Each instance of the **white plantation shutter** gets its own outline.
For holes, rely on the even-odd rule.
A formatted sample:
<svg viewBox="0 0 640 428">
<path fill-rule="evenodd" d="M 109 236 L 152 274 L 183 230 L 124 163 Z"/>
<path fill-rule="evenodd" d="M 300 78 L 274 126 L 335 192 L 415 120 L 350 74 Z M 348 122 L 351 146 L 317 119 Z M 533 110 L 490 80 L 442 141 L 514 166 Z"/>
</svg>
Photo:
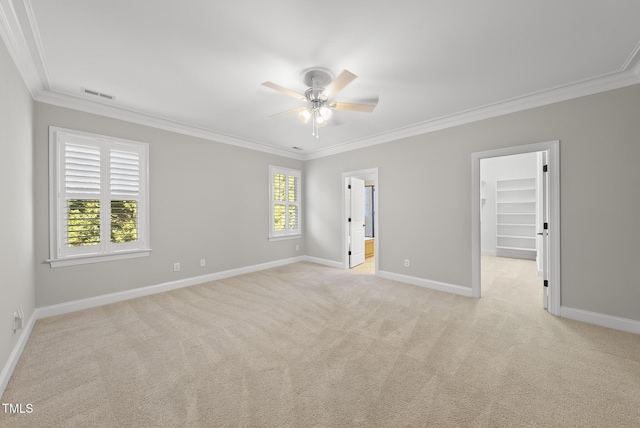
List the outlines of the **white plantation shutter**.
<svg viewBox="0 0 640 428">
<path fill-rule="evenodd" d="M 287 225 L 288 230 L 299 231 L 300 227 L 299 212 L 299 184 L 300 180 L 298 176 L 292 175 L 287 176 L 287 198 L 289 202 L 288 208 Z"/>
<path fill-rule="evenodd" d="M 101 195 L 102 191 L 101 180 L 102 173 L 101 152 L 101 144 L 92 139 L 60 134 L 58 140 L 61 147 L 63 160 L 60 211 L 62 221 L 60 227 L 59 251 L 62 256 L 66 256 L 95 253 L 101 251 L 102 234 L 100 229 L 101 219 Z"/>
<path fill-rule="evenodd" d="M 82 263 L 95 261 L 85 261 L 89 257 L 102 257 L 139 251 L 148 253 L 148 211 L 146 197 L 148 190 L 147 167 L 148 150 L 146 144 L 96 135 L 83 132 L 51 127 L 50 132 L 52 181 L 51 186 L 51 225 L 52 243 L 50 263 L 54 266 L 78 263 L 59 263 L 66 258 L 83 259 Z"/>
<path fill-rule="evenodd" d="M 101 168 L 100 147 L 96 144 L 91 145 L 89 140 L 83 144 L 75 143 L 66 143 L 64 146 L 64 167 L 65 175 L 64 179 L 66 195 L 82 198 L 94 196 L 99 197 L 101 190 Z"/>
<path fill-rule="evenodd" d="M 288 169 L 274 166 L 269 166 L 270 192 L 270 225 L 269 238 L 275 238 L 301 235 L 301 174 L 299 170 Z"/>
<path fill-rule="evenodd" d="M 111 150 L 110 155 L 110 166 L 109 170 L 110 180 L 110 191 L 113 196 L 120 196 L 130 198 L 137 198 L 140 194 L 140 154 L 132 151 L 126 151 L 121 148 Z"/>
</svg>

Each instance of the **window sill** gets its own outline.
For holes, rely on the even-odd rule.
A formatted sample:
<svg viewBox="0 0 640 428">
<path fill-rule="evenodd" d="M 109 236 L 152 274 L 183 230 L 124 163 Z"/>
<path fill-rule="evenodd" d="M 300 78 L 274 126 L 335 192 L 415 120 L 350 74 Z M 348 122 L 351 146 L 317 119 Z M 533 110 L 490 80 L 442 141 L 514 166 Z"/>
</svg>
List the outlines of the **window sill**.
<svg viewBox="0 0 640 428">
<path fill-rule="evenodd" d="M 138 250 L 127 252 L 115 253 L 104 255 L 91 255 L 77 256 L 60 259 L 50 259 L 45 261 L 50 264 L 51 268 L 54 268 L 70 266 L 86 264 L 98 263 L 121 260 L 144 257 L 148 257 L 151 251 L 152 250 Z"/>
<path fill-rule="evenodd" d="M 296 235 L 276 236 L 267 237 L 270 242 L 273 241 L 292 240 L 293 239 L 300 239 L 302 238 L 302 234 L 298 234 Z"/>
</svg>

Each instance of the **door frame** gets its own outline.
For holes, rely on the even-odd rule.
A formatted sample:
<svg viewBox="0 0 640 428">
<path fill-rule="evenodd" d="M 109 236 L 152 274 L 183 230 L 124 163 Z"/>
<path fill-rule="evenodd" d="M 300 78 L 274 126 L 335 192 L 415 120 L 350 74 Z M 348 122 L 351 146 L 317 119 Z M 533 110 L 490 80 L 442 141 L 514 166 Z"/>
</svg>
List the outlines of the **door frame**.
<svg viewBox="0 0 640 428">
<path fill-rule="evenodd" d="M 379 231 L 380 217 L 378 205 L 379 195 L 378 167 L 365 169 L 355 171 L 343 172 L 341 180 L 342 186 L 342 241 L 343 239 L 342 251 L 343 269 L 349 269 L 349 258 L 348 254 L 349 248 L 349 235 L 348 218 L 349 214 L 348 197 L 347 178 L 352 177 L 360 178 L 366 181 L 373 180 L 375 185 L 374 198 L 374 210 L 376 218 L 374 222 L 374 252 L 375 274 L 377 277 L 379 274 L 379 258 L 380 238 Z"/>
<path fill-rule="evenodd" d="M 481 205 L 480 194 L 481 190 L 480 169 L 480 163 L 481 159 L 544 151 L 548 152 L 549 208 L 549 304 L 548 310 L 553 315 L 560 316 L 561 296 L 560 268 L 561 264 L 560 241 L 560 161 L 559 140 L 536 143 L 472 153 L 471 157 L 472 181 L 471 186 L 472 240 L 471 268 L 472 274 L 472 297 L 481 298 L 481 230 L 480 215 Z"/>
</svg>

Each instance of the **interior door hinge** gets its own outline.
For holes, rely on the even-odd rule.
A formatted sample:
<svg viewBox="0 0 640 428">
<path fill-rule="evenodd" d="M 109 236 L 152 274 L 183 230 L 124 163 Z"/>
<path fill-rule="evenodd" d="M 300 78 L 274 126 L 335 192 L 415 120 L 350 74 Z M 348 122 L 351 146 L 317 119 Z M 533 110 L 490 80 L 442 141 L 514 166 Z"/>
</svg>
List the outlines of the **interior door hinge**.
<svg viewBox="0 0 640 428">
<path fill-rule="evenodd" d="M 349 189 L 351 189 L 351 185 L 349 183 L 348 188 Z"/>
<path fill-rule="evenodd" d="M 544 287 L 548 287 L 549 285 L 548 280 L 544 280 L 543 283 Z"/>
<path fill-rule="evenodd" d="M 351 218 L 348 218 L 348 222 L 351 222 Z"/>
<path fill-rule="evenodd" d="M 544 230 L 548 230 L 548 223 L 546 222 L 544 223 L 543 224 L 543 228 Z"/>
<path fill-rule="evenodd" d="M 350 250 L 348 253 L 349 256 L 353 254 L 352 253 Z"/>
<path fill-rule="evenodd" d="M 543 165 L 543 172 L 548 172 L 548 165 Z"/>
</svg>

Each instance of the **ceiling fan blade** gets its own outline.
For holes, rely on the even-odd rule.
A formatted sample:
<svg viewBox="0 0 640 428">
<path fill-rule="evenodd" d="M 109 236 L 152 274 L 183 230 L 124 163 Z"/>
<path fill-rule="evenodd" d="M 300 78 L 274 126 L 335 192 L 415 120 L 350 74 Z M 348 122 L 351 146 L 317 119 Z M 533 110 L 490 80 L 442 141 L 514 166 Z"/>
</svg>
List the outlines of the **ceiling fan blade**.
<svg viewBox="0 0 640 428">
<path fill-rule="evenodd" d="M 272 82 L 267 81 L 267 82 L 262 83 L 262 85 L 270 88 L 280 92 L 297 99 L 301 101 L 306 102 L 307 101 L 305 96 L 289 89 L 283 87 Z"/>
<path fill-rule="evenodd" d="M 375 108 L 378 102 L 369 104 L 359 103 L 335 102 L 329 104 L 329 107 L 336 110 L 341 110 L 361 112 L 372 112 Z"/>
<path fill-rule="evenodd" d="M 308 108 L 306 107 L 300 107 L 292 109 L 272 115 L 268 116 L 271 118 L 273 118 L 283 116 L 295 113 L 298 113 Z"/>
<path fill-rule="evenodd" d="M 347 70 L 343 70 L 324 90 L 321 94 L 321 99 L 328 100 L 332 99 L 352 81 L 358 77 L 352 73 Z"/>
</svg>

